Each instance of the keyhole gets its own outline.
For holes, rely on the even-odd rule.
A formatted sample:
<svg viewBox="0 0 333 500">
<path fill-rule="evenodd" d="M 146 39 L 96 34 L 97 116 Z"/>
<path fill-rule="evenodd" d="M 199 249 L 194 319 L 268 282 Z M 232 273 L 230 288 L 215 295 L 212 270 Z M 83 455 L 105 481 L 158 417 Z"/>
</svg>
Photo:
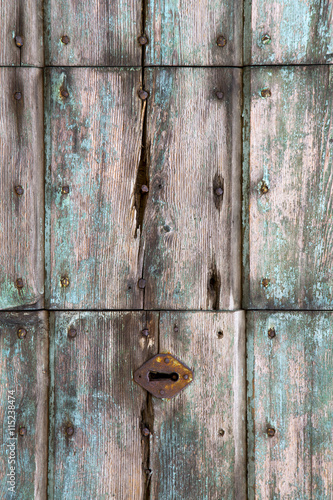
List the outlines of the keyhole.
<svg viewBox="0 0 333 500">
<path fill-rule="evenodd" d="M 154 381 L 169 380 L 176 381 L 179 379 L 179 375 L 178 374 L 174 372 L 172 373 L 168 373 L 154 372 L 150 371 L 148 377 L 149 377 L 149 381 L 151 381 L 156 380 Z"/>
</svg>

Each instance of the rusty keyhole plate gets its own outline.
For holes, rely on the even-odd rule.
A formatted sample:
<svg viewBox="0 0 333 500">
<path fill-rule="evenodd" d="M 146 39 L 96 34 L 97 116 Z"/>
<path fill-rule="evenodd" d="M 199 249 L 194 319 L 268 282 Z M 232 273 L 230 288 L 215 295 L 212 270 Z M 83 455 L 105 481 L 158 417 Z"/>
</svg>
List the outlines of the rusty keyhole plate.
<svg viewBox="0 0 333 500">
<path fill-rule="evenodd" d="M 163 354 L 158 354 L 145 363 L 138 369 L 134 373 L 134 381 L 157 398 L 172 398 L 185 388 L 193 379 L 193 374 L 191 370 L 175 357 L 169 353 L 161 353 Z"/>
</svg>

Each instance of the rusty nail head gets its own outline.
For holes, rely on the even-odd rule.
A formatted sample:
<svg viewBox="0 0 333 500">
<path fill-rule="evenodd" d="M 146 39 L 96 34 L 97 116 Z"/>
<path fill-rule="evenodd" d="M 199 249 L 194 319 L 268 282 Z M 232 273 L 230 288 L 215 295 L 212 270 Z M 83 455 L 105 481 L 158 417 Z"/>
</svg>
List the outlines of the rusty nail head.
<svg viewBox="0 0 333 500">
<path fill-rule="evenodd" d="M 73 328 L 70 328 L 68 331 L 68 337 L 73 338 L 75 338 L 77 334 L 77 330 Z"/>
<path fill-rule="evenodd" d="M 269 286 L 270 280 L 266 278 L 265 277 L 262 281 L 262 285 L 265 289 L 266 288 Z"/>
<path fill-rule="evenodd" d="M 142 430 L 142 435 L 146 437 L 150 435 L 150 432 L 148 428 L 146 427 L 145 426 Z"/>
<path fill-rule="evenodd" d="M 138 283 L 138 285 L 140 289 L 144 289 L 146 285 L 146 280 L 144 279 L 140 279 Z"/>
<path fill-rule="evenodd" d="M 223 100 L 224 94 L 222 91 L 216 91 L 216 97 L 221 100 L 222 98 Z"/>
<path fill-rule="evenodd" d="M 147 44 L 148 43 L 148 39 L 146 35 L 142 34 L 144 35 L 139 36 L 138 39 L 139 44 L 142 45 L 142 46 Z"/>
<path fill-rule="evenodd" d="M 26 337 L 27 335 L 27 330 L 24 328 L 19 328 L 17 332 L 17 334 L 18 338 L 22 339 Z"/>
<path fill-rule="evenodd" d="M 149 333 L 149 332 L 148 328 L 144 328 L 142 331 L 142 335 L 145 335 L 143 336 L 148 337 Z"/>
<path fill-rule="evenodd" d="M 170 361 L 170 359 L 166 357 L 164 360 L 164 362 L 168 364 Z"/>
<path fill-rule="evenodd" d="M 270 339 L 271 337 L 271 339 L 275 337 L 276 335 L 275 328 L 270 328 L 268 331 L 268 335 Z"/>
<path fill-rule="evenodd" d="M 223 189 L 220 187 L 219 187 L 215 189 L 215 194 L 218 196 L 222 196 L 223 194 Z"/>
<path fill-rule="evenodd" d="M 72 425 L 68 425 L 66 429 L 66 433 L 68 436 L 72 436 L 74 433 L 74 427 Z"/>
<path fill-rule="evenodd" d="M 271 97 L 271 90 L 269 88 L 265 88 L 261 90 L 261 95 L 264 99 L 265 98 Z"/>
<path fill-rule="evenodd" d="M 165 395 L 165 391 L 164 390 L 160 390 L 160 394 L 161 396 Z"/>
<path fill-rule="evenodd" d="M 62 189 L 62 194 L 69 194 L 69 186 L 63 186 Z"/>
<path fill-rule="evenodd" d="M 64 35 L 63 37 L 62 35 L 61 42 L 66 45 L 69 44 L 70 40 L 70 38 L 66 35 Z"/>
<path fill-rule="evenodd" d="M 21 92 L 15 92 L 14 95 L 15 100 L 20 100 L 22 96 Z"/>
<path fill-rule="evenodd" d="M 15 37 L 15 43 L 17 47 L 22 47 L 24 43 L 23 40 L 24 39 L 20 36 L 18 35 L 16 36 Z"/>
<path fill-rule="evenodd" d="M 223 47 L 225 46 L 227 42 L 226 38 L 222 35 L 220 35 L 219 37 L 218 35 L 216 42 L 219 47 Z"/>
<path fill-rule="evenodd" d="M 20 427 L 19 430 L 19 435 L 21 436 L 25 436 L 27 433 L 27 429 L 24 427 Z"/>
<path fill-rule="evenodd" d="M 63 89 L 61 89 L 61 96 L 67 98 L 69 97 L 69 94 L 67 90 Z"/>
<path fill-rule="evenodd" d="M 186 374 L 182 377 L 186 380 L 188 380 L 189 377 L 188 374 Z"/>
<path fill-rule="evenodd" d="M 21 287 L 22 289 L 24 285 L 23 280 L 22 278 L 18 278 L 16 281 L 16 287 L 20 289 Z"/>
<path fill-rule="evenodd" d="M 149 95 L 148 92 L 142 89 L 141 88 L 138 92 L 138 95 L 141 100 L 145 100 L 147 99 Z"/>
<path fill-rule="evenodd" d="M 260 190 L 262 194 L 266 194 L 269 190 L 269 189 L 265 181 L 263 180 L 262 179 L 261 184 Z"/>
<path fill-rule="evenodd" d="M 267 45 L 271 43 L 271 38 L 269 34 L 264 34 L 263 36 L 262 34 L 261 40 L 264 45 Z"/>
<path fill-rule="evenodd" d="M 274 428 L 269 428 L 268 427 L 267 432 L 268 437 L 273 437 L 275 436 L 275 432 L 276 432 Z"/>
<path fill-rule="evenodd" d="M 15 186 L 14 191 L 15 189 L 15 193 L 19 196 L 23 195 L 24 193 L 24 188 L 23 190 L 22 186 L 18 185 L 19 186 Z"/>
<path fill-rule="evenodd" d="M 68 287 L 70 283 L 69 278 L 67 277 L 62 277 L 60 281 L 62 287 Z"/>
<path fill-rule="evenodd" d="M 147 186 L 148 185 L 142 185 L 141 188 L 141 192 L 144 193 L 148 193 L 149 189 Z"/>
<path fill-rule="evenodd" d="M 222 429 L 219 429 L 219 434 L 220 436 L 224 436 L 225 432 L 224 429 L 220 428 Z"/>
</svg>

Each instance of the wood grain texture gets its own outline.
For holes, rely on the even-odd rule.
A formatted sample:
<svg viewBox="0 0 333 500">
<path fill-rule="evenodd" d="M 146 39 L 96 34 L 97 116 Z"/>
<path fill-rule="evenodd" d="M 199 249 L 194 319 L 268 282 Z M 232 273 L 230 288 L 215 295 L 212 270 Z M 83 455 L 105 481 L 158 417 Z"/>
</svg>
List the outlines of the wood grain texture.
<svg viewBox="0 0 333 500">
<path fill-rule="evenodd" d="M 194 381 L 172 400 L 153 399 L 154 423 L 154 430 L 152 439 L 150 465 L 152 471 L 151 482 L 151 498 L 160 500 L 214 499 L 246 499 L 246 443 L 245 398 L 245 319 L 244 312 L 240 311 L 235 313 L 197 313 L 163 312 L 160 317 L 160 329 L 159 352 L 169 352 L 177 357 L 194 371 Z"/>
<path fill-rule="evenodd" d="M 333 259 L 332 250 L 333 227 L 332 112 L 332 70 L 327 66 L 266 68 L 248 70 L 245 75 L 244 186 L 244 302 L 244 308 L 299 309 L 330 309 L 333 305 Z M 266 88 L 271 90 L 271 97 L 263 98 L 260 91 Z M 263 180 L 269 190 L 264 195 L 261 190 Z M 263 287 L 262 279 L 268 280 Z"/>
<path fill-rule="evenodd" d="M 47 181 L 46 202 L 47 209 L 46 262 L 48 290 L 47 302 L 50 308 L 137 309 L 142 307 L 143 291 L 138 288 L 138 281 L 142 274 L 141 242 L 136 230 L 137 216 L 135 203 L 137 186 L 136 181 L 140 162 L 144 105 L 137 95 L 140 85 L 141 70 L 70 68 L 66 69 L 51 69 L 46 72 L 46 143 Z M 61 287 L 62 277 L 69 277 L 69 287 Z M 60 95 L 61 90 L 66 90 L 69 95 L 66 99 Z M 68 186 L 69 194 L 63 194 L 62 186 Z"/>
<path fill-rule="evenodd" d="M 46 0 L 45 11 L 45 53 L 46 63 L 51 66 L 140 66 L 142 50 L 137 39 L 141 32 L 141 13 L 142 5 L 140 1 L 130 0 L 122 0 L 115 2 L 107 0 L 102 0 L 93 3 L 89 0 Z M 62 43 L 62 36 L 68 36 L 69 43 Z"/>
<path fill-rule="evenodd" d="M 195 2 L 194 0 L 189 0 L 184 3 L 180 0 L 147 0 L 146 31 L 149 41 L 146 50 L 146 57 L 145 61 L 147 65 L 222 66 L 242 66 L 242 45 L 243 3 L 239 0 L 233 2 L 228 0 L 219 0 Z M 217 38 L 223 35 L 227 43 L 222 47 L 217 45 Z"/>
<path fill-rule="evenodd" d="M 332 0 L 295 0 L 288 2 L 281 0 L 245 0 L 244 7 L 245 16 L 244 43 L 244 61 L 246 65 L 277 64 L 324 64 L 333 62 L 333 25 Z M 263 35 L 269 35 L 271 40 L 263 39 Z"/>
<path fill-rule="evenodd" d="M 241 148 L 240 112 L 241 71 L 237 69 L 156 68 L 145 70 L 146 87 L 150 93 L 147 109 L 147 134 L 146 143 L 149 177 L 149 191 L 143 226 L 142 240 L 145 247 L 144 262 L 144 276 L 146 280 L 145 308 L 180 309 L 238 309 L 240 301 L 240 249 L 241 229 L 240 216 L 241 194 L 240 176 Z M 216 97 L 216 91 L 224 92 L 223 100 Z M 215 194 L 216 188 L 221 188 L 223 193 L 220 197 Z"/>
<path fill-rule="evenodd" d="M 48 320 L 46 312 L 5 313 L 0 314 L 0 423 L 0 497 L 7 500 L 15 498 L 45 500 L 47 484 L 47 436 L 48 414 Z M 7 490 L 11 485 L 7 483 L 10 467 L 15 467 L 15 494 Z M 21 327 L 26 330 L 26 338 L 18 338 L 18 331 Z M 10 405 L 11 400 L 9 391 L 14 391 L 15 404 Z M 23 426 L 26 430 L 26 434 L 22 436 L 18 432 Z M 10 411 L 15 413 L 15 425 L 11 423 L 13 415 Z M 15 450 L 15 457 L 9 454 Z M 9 406 L 16 406 L 14 410 Z M 14 459 L 14 463 L 7 462 Z"/>
<path fill-rule="evenodd" d="M 247 315 L 248 360 L 248 461 L 249 499 L 292 499 L 296 498 L 322 500 L 331 499 L 333 495 L 333 453 L 332 449 L 333 419 L 332 399 L 333 395 L 333 313 L 303 312 L 274 313 L 266 312 L 252 312 Z M 273 427 L 276 432 L 274 437 L 267 437 L 267 427 Z M 268 329 L 275 329 L 276 336 L 271 339 L 268 335 Z"/>
<path fill-rule="evenodd" d="M 53 377 L 51 384 L 50 413 L 49 499 L 111 498 L 129 500 L 142 500 L 145 489 L 145 474 L 142 450 L 148 438 L 142 436 L 141 432 L 147 404 L 147 393 L 132 381 L 133 372 L 156 353 L 158 329 L 158 313 L 132 312 L 110 312 L 106 313 L 84 312 L 51 313 L 51 330 L 53 334 L 53 341 L 50 347 L 50 360 Z M 69 422 L 74 428 L 74 433 L 71 437 L 65 434 Z M 74 338 L 68 337 L 69 328 L 78 332 Z M 149 337 L 143 336 L 141 332 L 144 327 L 149 328 Z"/>
<path fill-rule="evenodd" d="M 0 309 L 23 308 L 29 309 L 43 307 L 44 283 L 44 182 L 43 129 L 43 75 L 41 69 L 31 68 L 0 68 L 0 93 L 1 99 L 0 122 L 0 161 L 1 165 L 0 182 L 1 202 L 0 215 Z M 25 192 L 19 196 L 14 189 L 20 185 Z M 23 279 L 23 288 L 17 288 L 17 279 Z M 13 97 L 16 92 L 21 92 L 21 99 L 17 100 Z"/>
<path fill-rule="evenodd" d="M 43 0 L 12 0 L 10 1 L 2 0 L 0 6 L 1 23 L 0 26 L 0 38 L 1 42 L 0 49 L 0 66 L 43 66 L 44 62 L 43 45 Z M 17 47 L 15 40 L 16 35 L 24 39 L 22 47 Z"/>
</svg>

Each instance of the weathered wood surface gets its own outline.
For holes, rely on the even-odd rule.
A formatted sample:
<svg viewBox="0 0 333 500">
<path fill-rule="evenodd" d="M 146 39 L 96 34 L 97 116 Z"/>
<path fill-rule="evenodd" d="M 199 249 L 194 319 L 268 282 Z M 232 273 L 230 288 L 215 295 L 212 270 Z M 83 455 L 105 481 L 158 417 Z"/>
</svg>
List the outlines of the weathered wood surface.
<svg viewBox="0 0 333 500">
<path fill-rule="evenodd" d="M 333 305 L 333 256 L 332 252 L 333 216 L 332 126 L 332 70 L 327 66 L 267 68 L 247 70 L 245 77 L 244 186 L 244 298 L 243 307 L 248 308 L 279 308 L 330 309 Z M 271 96 L 264 99 L 261 95 L 262 89 L 270 89 Z"/>
<path fill-rule="evenodd" d="M 43 0 L 27 0 L 23 1 L 19 0 L 2 0 L 0 6 L 1 21 L 0 26 L 0 66 L 43 66 L 44 62 L 43 47 Z"/>
<path fill-rule="evenodd" d="M 246 499 L 246 475 L 245 360 L 245 321 L 244 312 L 240 311 L 235 313 L 201 313 L 161 312 L 159 330 L 159 352 L 169 352 L 177 357 L 194 371 L 194 381 L 172 400 L 161 400 L 153 398 L 154 423 L 151 450 L 150 467 L 152 471 L 151 482 L 151 498 L 162 500 L 176 499 L 183 500 L 199 498 L 216 499 Z"/>
<path fill-rule="evenodd" d="M 142 436 L 142 430 L 147 424 L 147 393 L 133 382 L 133 372 L 157 352 L 158 314 L 141 312 L 111 312 L 107 313 L 71 312 L 61 313 L 51 313 L 51 328 L 53 340 L 50 346 L 50 366 L 52 375 L 50 404 L 49 499 L 109 498 L 135 500 L 142 500 L 146 486 L 146 465 L 143 459 L 149 445 L 149 438 Z M 149 337 L 145 337 L 141 332 L 147 326 L 149 331 Z M 76 336 L 69 337 L 69 329 L 76 329 Z M 69 425 L 73 426 L 74 432 L 70 437 L 67 430 Z"/>
<path fill-rule="evenodd" d="M 245 16 L 244 37 L 244 61 L 246 65 L 277 64 L 324 64 L 333 62 L 333 13 L 331 0 L 293 0 L 287 2 L 283 0 L 245 0 L 244 7 Z"/>
<path fill-rule="evenodd" d="M 138 287 L 138 281 L 142 276 L 141 240 L 136 230 L 137 222 L 136 202 L 137 198 L 137 174 L 139 169 L 143 123 L 143 104 L 138 96 L 141 74 L 141 70 L 64 68 L 46 71 L 46 143 L 47 181 L 46 202 L 47 210 L 46 261 L 48 294 L 47 303 L 51 308 L 112 309 L 137 309 L 143 306 L 143 290 Z M 69 278 L 69 286 L 61 286 L 62 278 Z M 69 93 L 68 97 L 62 97 L 61 90 Z M 68 194 L 63 193 L 63 187 L 68 187 Z"/>
<path fill-rule="evenodd" d="M 147 109 L 146 150 L 149 184 L 148 200 L 143 218 L 143 229 L 144 261 L 143 272 L 146 282 L 144 303 L 146 308 L 179 309 L 238 309 L 240 302 L 240 238 L 241 187 L 240 183 L 241 141 L 240 121 L 241 115 L 241 71 L 237 69 L 215 69 L 183 68 L 151 69 L 145 70 L 145 85 L 150 94 Z M 215 92 L 224 92 L 223 100 L 217 97 Z M 222 195 L 216 195 L 216 189 L 222 189 Z"/>
<path fill-rule="evenodd" d="M 145 63 L 149 65 L 222 66 L 240 66 L 242 62 L 243 3 L 239 0 L 232 2 L 221 0 L 205 0 L 200 2 L 188 1 L 184 4 L 179 0 L 148 0 L 145 29 L 149 42 L 146 48 L 146 54 Z M 218 45 L 217 40 L 221 35 L 227 43 Z"/>
<path fill-rule="evenodd" d="M 0 122 L 0 162 L 1 166 L 0 181 L 1 198 L 0 217 L 0 309 L 21 308 L 34 308 L 43 307 L 44 281 L 44 183 L 43 130 L 43 75 L 41 69 L 31 68 L 0 68 L 0 93 L 1 99 Z"/>
<path fill-rule="evenodd" d="M 138 42 L 138 38 L 141 34 L 141 13 L 142 5 L 141 1 L 129 0 L 120 0 L 116 2 L 105 0 L 94 2 L 87 0 L 46 0 L 45 11 L 45 56 L 47 65 L 56 66 L 140 66 L 142 49 Z"/>
<path fill-rule="evenodd" d="M 48 327 L 47 312 L 8 313 L 2 312 L 0 316 L 0 420 L 1 424 L 0 441 L 0 498 L 5 499 L 31 499 L 46 500 L 47 474 L 48 379 Z M 10 467 L 15 467 L 15 494 L 7 490 L 11 485 L 7 483 Z M 26 336 L 22 337 L 22 329 L 26 330 Z M 11 396 L 15 397 L 15 403 L 11 404 Z M 15 449 L 15 457 L 8 454 Z M 12 420 L 14 416 L 11 412 L 15 413 L 15 424 Z M 21 338 L 17 335 L 21 328 Z M 14 459 L 14 463 L 7 462 Z M 11 406 L 16 406 L 14 411 Z"/>
<path fill-rule="evenodd" d="M 333 423 L 333 350 L 333 313 L 301 312 L 276 313 L 254 312 L 247 315 L 248 361 L 248 463 L 249 499 L 280 499 L 311 498 L 319 500 L 331 499 L 333 495 L 333 456 L 332 445 Z M 275 428 L 275 435 L 268 438 L 267 427 Z M 269 329 L 275 329 L 275 337 L 271 339 L 268 335 Z"/>
</svg>

